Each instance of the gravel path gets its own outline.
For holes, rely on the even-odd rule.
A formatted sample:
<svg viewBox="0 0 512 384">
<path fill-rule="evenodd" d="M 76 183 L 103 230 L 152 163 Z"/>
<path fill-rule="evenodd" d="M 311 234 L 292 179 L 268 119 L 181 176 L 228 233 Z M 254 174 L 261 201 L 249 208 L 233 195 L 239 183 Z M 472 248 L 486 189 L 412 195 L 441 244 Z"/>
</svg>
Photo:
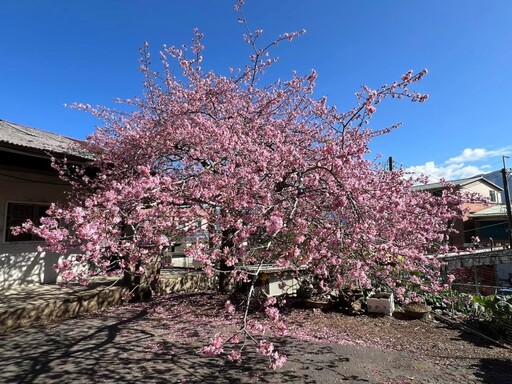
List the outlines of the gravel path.
<svg viewBox="0 0 512 384">
<path fill-rule="evenodd" d="M 289 358 L 284 367 L 276 371 L 268 370 L 264 358 L 251 352 L 245 353 L 243 363 L 228 363 L 221 359 L 203 357 L 197 352 L 213 333 L 229 327 L 230 321 L 222 311 L 224 298 L 208 294 L 176 296 L 145 305 L 132 305 L 91 315 L 33 328 L 18 330 L 0 337 L 0 383 L 291 383 L 512 383 L 512 354 L 510 350 L 490 345 L 479 339 L 435 321 L 405 321 L 387 317 L 350 317 L 337 313 L 324 313 L 310 310 L 294 309 L 285 313 L 292 337 L 277 340 L 276 344 Z"/>
</svg>

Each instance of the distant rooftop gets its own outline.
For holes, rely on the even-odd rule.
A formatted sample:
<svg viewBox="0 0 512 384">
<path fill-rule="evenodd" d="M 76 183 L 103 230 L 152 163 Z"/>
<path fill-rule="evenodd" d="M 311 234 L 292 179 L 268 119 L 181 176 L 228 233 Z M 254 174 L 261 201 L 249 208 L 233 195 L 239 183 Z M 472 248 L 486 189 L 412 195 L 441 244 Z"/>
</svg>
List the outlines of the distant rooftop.
<svg viewBox="0 0 512 384">
<path fill-rule="evenodd" d="M 477 181 L 483 181 L 497 189 L 501 191 L 503 188 L 487 179 L 482 175 L 477 175 L 472 177 L 468 178 L 453 180 L 446 181 L 445 183 L 437 182 L 439 183 L 433 183 L 421 185 L 417 185 L 412 188 L 415 190 L 436 190 L 446 188 L 446 184 L 453 184 L 462 187 L 470 184 Z"/>
<path fill-rule="evenodd" d="M 501 216 L 506 217 L 507 215 L 506 205 L 504 204 L 496 204 L 496 205 L 489 207 L 474 213 L 470 213 L 468 216 L 472 218 L 498 217 Z"/>
<path fill-rule="evenodd" d="M 25 149 L 35 150 L 52 154 L 70 155 L 86 159 L 91 159 L 94 157 L 92 153 L 85 149 L 85 142 L 60 135 L 29 127 L 5 121 L 0 119 L 0 146 L 7 146 L 12 148 L 21 147 Z"/>
</svg>

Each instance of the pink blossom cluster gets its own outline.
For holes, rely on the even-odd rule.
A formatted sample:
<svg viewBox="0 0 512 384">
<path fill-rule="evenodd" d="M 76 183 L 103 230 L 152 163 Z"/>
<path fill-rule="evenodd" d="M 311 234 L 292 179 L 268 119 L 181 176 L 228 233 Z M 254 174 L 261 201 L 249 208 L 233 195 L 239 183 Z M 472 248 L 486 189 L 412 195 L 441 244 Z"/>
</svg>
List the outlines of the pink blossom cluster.
<svg viewBox="0 0 512 384">
<path fill-rule="evenodd" d="M 217 334 L 210 340 L 210 344 L 202 348 L 202 353 L 207 356 L 213 356 L 218 355 L 224 352 L 223 348 L 224 346 L 224 340 L 221 334 Z"/>
<path fill-rule="evenodd" d="M 235 310 L 235 306 L 228 300 L 226 302 L 224 307 L 226 312 L 231 315 L 232 314 L 234 314 L 236 309 Z"/>
<path fill-rule="evenodd" d="M 417 290 L 442 290 L 439 255 L 447 251 L 446 237 L 453 229 L 446 225 L 461 217 L 467 197 L 448 187 L 441 197 L 412 189 L 417 180 L 410 179 L 402 169 L 383 170 L 377 159 L 370 160 L 369 145 L 374 136 L 388 133 L 399 124 L 373 131 L 368 123 L 384 98 L 394 98 L 422 102 L 428 97 L 408 89 L 427 73 L 407 71 L 399 81 L 374 89 L 365 86 L 356 95 L 354 107 L 343 113 L 314 95 L 317 73 L 313 71 L 303 76 L 293 73 L 288 81 L 260 82 L 266 68 L 273 63 L 268 50 L 282 41 L 292 40 L 304 31 L 285 34 L 260 49 L 261 30 L 246 36 L 251 52 L 248 65 L 227 77 L 201 69 L 203 34 L 195 29 L 191 49 L 164 46 L 160 55 L 163 72 L 152 69 L 149 44 L 141 49 L 140 69 L 145 77 L 142 97 L 122 101 L 135 112 L 79 104 L 74 107 L 90 112 L 104 122 L 104 126 L 88 138 L 88 148 L 98 155 L 86 168 L 74 168 L 65 162 L 53 164 L 72 188 L 67 205 L 52 205 L 39 226 L 28 222 L 16 231 L 32 231 L 46 240 L 46 249 L 63 254 L 71 250 L 81 251 L 82 257 L 57 265 L 63 280 L 80 279 L 114 270 L 131 278 L 134 288 L 154 285 L 160 273 L 162 254 L 174 244 L 185 243 L 185 253 L 204 265 L 205 273 L 210 276 L 221 269 L 237 281 L 250 281 L 246 266 L 273 264 L 315 275 L 323 292 L 354 286 L 360 287 L 385 286 L 404 300 L 418 300 Z M 264 310 L 271 325 L 249 320 L 245 331 L 261 335 L 269 330 L 286 331 L 279 312 L 272 303 Z M 210 356 L 222 353 L 225 339 L 217 334 L 203 351 Z M 258 347 L 272 358 L 271 366 L 278 367 L 285 359 L 265 344 Z M 229 315 L 236 311 L 230 302 L 224 308 Z M 77 264 L 86 272 L 75 273 Z M 241 13 L 243 2 L 238 1 L 237 8 Z M 236 352 L 231 358 L 238 361 Z"/>
</svg>

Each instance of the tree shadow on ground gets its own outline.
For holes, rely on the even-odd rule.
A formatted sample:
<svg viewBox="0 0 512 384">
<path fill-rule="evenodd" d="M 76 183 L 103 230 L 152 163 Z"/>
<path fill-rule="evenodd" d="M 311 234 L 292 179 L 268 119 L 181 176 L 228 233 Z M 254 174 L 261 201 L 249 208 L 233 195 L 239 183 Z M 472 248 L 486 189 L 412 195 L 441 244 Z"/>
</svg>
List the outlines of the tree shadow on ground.
<svg viewBox="0 0 512 384">
<path fill-rule="evenodd" d="M 40 382 L 43 377 L 47 375 L 55 379 L 59 378 L 64 381 L 69 381 L 68 374 L 72 373 L 72 364 L 78 373 L 87 366 L 81 366 L 85 361 L 83 356 L 91 356 L 107 348 L 113 343 L 122 327 L 145 316 L 148 311 L 142 310 L 123 320 L 106 325 L 97 324 L 97 327 L 81 327 L 80 323 L 74 325 L 62 323 L 64 329 L 60 329 L 60 324 L 40 327 L 31 329 L 17 331 L 18 338 L 14 342 L 10 341 L 8 349 L 4 344 L 2 354 L 2 362 L 8 368 L 0 374 L 0 380 L 5 373 L 9 373 L 13 366 L 11 382 L 28 383 Z M 8 339 L 7 334 L 0 339 Z M 80 322 L 76 318 L 73 323 Z"/>
<path fill-rule="evenodd" d="M 415 377 L 416 382 L 442 381 L 449 376 L 455 383 L 476 372 L 484 383 L 512 382 L 510 374 L 505 372 L 511 361 L 504 356 L 504 360 L 478 359 L 473 356 L 435 355 L 448 361 L 457 361 L 442 369 L 431 360 L 419 360 L 405 352 L 383 350 L 346 344 L 331 344 L 288 338 L 274 339 L 278 351 L 290 357 L 283 368 L 273 371 L 266 368 L 269 362 L 263 356 L 256 354 L 254 346 L 247 346 L 241 363 L 230 363 L 219 357 L 208 358 L 198 353 L 212 335 L 217 331 L 230 332 L 233 322 L 223 309 L 225 299 L 209 293 L 201 293 L 175 298 L 155 299 L 152 303 L 125 306 L 44 326 L 15 331 L 7 335 L 0 336 L 0 353 L 1 359 L 0 382 L 13 383 L 73 383 L 77 382 L 98 383 L 237 383 L 319 383 L 340 382 L 359 383 L 410 382 L 409 378 Z M 226 346 L 224 351 L 229 354 L 231 346 Z M 460 340 L 464 337 L 473 337 L 461 333 Z"/>
<path fill-rule="evenodd" d="M 487 358 L 480 360 L 479 364 L 475 365 L 474 368 L 478 371 L 475 372 L 475 376 L 480 379 L 482 383 L 489 384 L 507 384 L 512 383 L 512 361 L 505 359 L 491 359 Z"/>
<path fill-rule="evenodd" d="M 3 367 L 0 371 L 0 382 L 19 383 L 60 383 L 75 382 L 104 383 L 130 383 L 134 382 L 155 383 L 255 383 L 315 383 L 332 382 L 333 377 L 342 382 L 369 382 L 361 374 L 345 374 L 344 364 L 350 362 L 350 358 L 336 353 L 330 346 L 289 340 L 280 340 L 278 344 L 283 352 L 292 356 L 288 364 L 277 372 L 265 368 L 268 364 L 265 358 L 250 350 L 245 355 L 241 364 L 228 363 L 219 358 L 207 358 L 197 353 L 202 345 L 192 336 L 190 342 L 175 342 L 169 341 L 165 322 L 148 317 L 148 308 L 130 307 L 116 312 L 67 320 L 62 323 L 16 331 L 8 335 L 0 336 L 0 351 Z M 191 325 L 184 323 L 178 332 L 192 332 Z"/>
<path fill-rule="evenodd" d="M 447 329 L 456 329 L 459 333 L 459 337 L 456 339 L 451 338 L 454 340 L 460 339 L 472 344 L 478 347 L 485 348 L 504 348 L 501 341 L 486 337 L 485 334 L 474 326 L 462 322 L 458 323 L 443 323 Z"/>
</svg>

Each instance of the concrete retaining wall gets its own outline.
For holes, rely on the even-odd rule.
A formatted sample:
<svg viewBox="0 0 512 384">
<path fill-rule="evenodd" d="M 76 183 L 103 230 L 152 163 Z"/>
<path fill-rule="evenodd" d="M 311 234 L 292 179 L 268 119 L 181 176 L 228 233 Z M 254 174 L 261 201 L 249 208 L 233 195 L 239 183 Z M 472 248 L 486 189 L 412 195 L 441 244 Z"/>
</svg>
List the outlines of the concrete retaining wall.
<svg viewBox="0 0 512 384">
<path fill-rule="evenodd" d="M 18 287 L 14 289 L 0 292 L 0 333 L 4 333 L 17 328 L 36 325 L 48 321 L 68 318 L 97 311 L 105 308 L 123 304 L 123 299 L 128 293 L 128 289 L 120 285 L 112 285 L 116 280 L 111 278 L 94 283 L 87 287 L 80 286 L 62 287 L 46 284 L 28 287 Z M 213 280 L 207 278 L 203 273 L 197 272 L 182 272 L 162 274 L 159 284 L 158 295 L 163 295 L 176 292 L 195 292 L 207 290 L 213 288 Z"/>
</svg>

